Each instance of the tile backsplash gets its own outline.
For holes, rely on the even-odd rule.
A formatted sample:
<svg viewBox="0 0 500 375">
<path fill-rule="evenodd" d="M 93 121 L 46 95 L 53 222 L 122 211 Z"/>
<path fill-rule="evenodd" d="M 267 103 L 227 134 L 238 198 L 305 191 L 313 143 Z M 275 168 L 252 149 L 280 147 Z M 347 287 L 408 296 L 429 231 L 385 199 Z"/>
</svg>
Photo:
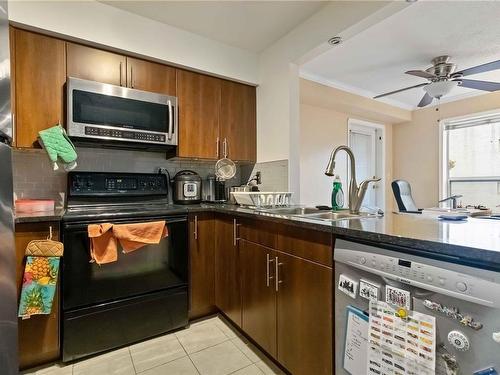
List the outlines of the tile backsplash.
<svg viewBox="0 0 500 375">
<path fill-rule="evenodd" d="M 164 154 L 152 152 L 90 148 L 82 148 L 77 148 L 78 156 L 76 171 L 156 173 L 159 167 L 167 168 L 172 178 L 178 171 L 186 169 L 195 170 L 203 179 L 214 172 L 215 161 L 198 161 L 179 159 L 166 160 Z M 66 192 L 67 174 L 61 167 L 59 171 L 53 171 L 52 164 L 43 150 L 15 150 L 13 154 L 14 190 L 18 198 L 43 198 L 59 200 L 59 192 Z M 241 185 L 240 166 L 234 178 L 226 182 L 227 186 Z"/>
<path fill-rule="evenodd" d="M 273 161 L 269 162 L 257 163 L 254 165 L 241 166 L 241 179 L 242 183 L 246 183 L 250 178 L 254 176 L 257 171 L 261 171 L 261 177 L 262 183 L 259 187 L 260 191 L 268 191 L 283 192 L 288 191 L 288 160 L 284 159 L 284 160 Z"/>
</svg>

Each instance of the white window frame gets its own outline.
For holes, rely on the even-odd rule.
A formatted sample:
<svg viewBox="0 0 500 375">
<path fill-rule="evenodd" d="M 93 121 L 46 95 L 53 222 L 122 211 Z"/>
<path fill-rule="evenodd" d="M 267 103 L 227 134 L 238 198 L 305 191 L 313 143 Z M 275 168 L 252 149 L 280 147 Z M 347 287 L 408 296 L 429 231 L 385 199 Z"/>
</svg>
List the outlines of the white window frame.
<svg viewBox="0 0 500 375">
<path fill-rule="evenodd" d="M 451 187 L 448 168 L 449 154 L 448 146 L 449 140 L 445 138 L 445 127 L 448 122 L 467 119 L 473 117 L 489 116 L 490 115 L 500 114 L 500 108 L 498 109 L 483 112 L 479 112 L 445 119 L 439 121 L 439 200 L 449 197 L 451 194 Z M 488 177 L 467 177 L 453 178 L 453 181 L 459 182 L 467 182 L 476 181 L 480 182 L 489 181 L 500 181 L 500 176 L 490 176 Z"/>
<path fill-rule="evenodd" d="M 381 181 L 379 183 L 380 191 L 379 195 L 381 202 L 376 202 L 379 204 L 379 208 L 386 210 L 386 135 L 386 128 L 384 124 L 367 121 L 354 118 L 348 118 L 348 131 L 347 138 L 348 146 L 350 146 L 350 134 L 351 130 L 361 131 L 366 127 L 375 129 L 376 133 L 376 137 L 379 133 L 383 139 L 379 142 L 375 141 L 376 145 L 376 157 L 380 159 L 380 166 L 376 166 L 375 170 L 380 169 L 381 173 L 380 174 Z M 348 176 L 351 176 L 350 166 L 348 160 Z"/>
</svg>

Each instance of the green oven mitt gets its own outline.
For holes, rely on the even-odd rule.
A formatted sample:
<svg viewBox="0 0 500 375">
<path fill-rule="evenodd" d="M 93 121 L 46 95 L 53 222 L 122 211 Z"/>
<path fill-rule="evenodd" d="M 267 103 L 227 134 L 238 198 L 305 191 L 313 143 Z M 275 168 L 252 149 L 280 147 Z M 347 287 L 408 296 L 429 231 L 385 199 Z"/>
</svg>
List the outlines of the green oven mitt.
<svg viewBox="0 0 500 375">
<path fill-rule="evenodd" d="M 39 140 L 46 151 L 50 159 L 54 165 L 54 170 L 58 170 L 57 160 L 62 161 L 65 170 L 73 170 L 76 166 L 77 154 L 74 146 L 70 140 L 62 126 L 59 124 L 57 125 L 39 132 Z"/>
</svg>

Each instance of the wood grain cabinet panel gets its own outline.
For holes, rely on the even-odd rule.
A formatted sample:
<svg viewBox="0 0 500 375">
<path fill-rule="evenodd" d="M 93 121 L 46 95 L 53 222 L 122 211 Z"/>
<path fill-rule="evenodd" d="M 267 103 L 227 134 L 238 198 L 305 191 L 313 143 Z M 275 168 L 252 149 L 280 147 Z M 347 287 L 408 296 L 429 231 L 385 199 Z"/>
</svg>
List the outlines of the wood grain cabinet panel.
<svg viewBox="0 0 500 375">
<path fill-rule="evenodd" d="M 20 368 L 24 369 L 53 361 L 59 358 L 60 354 L 60 333 L 59 329 L 60 313 L 60 289 L 58 285 L 53 303 L 51 315 L 37 315 L 25 320 L 18 319 L 19 353 Z M 49 227 L 52 226 L 53 230 L 53 239 L 58 241 L 59 235 L 58 222 L 51 223 L 33 223 L 17 224 L 15 231 L 16 261 L 17 260 L 16 272 L 19 298 L 24 270 L 25 259 L 24 255 L 27 244 L 32 240 L 46 239 L 49 233 Z"/>
<path fill-rule="evenodd" d="M 242 315 L 242 329 L 257 343 L 270 354 L 275 357 L 277 353 L 276 348 L 277 344 L 276 339 L 276 296 L 274 275 L 276 252 L 273 250 L 260 245 L 243 240 L 240 241 L 241 277 Z"/>
<path fill-rule="evenodd" d="M 189 240 L 190 256 L 190 295 L 191 301 L 189 315 L 190 319 L 202 317 L 216 312 L 215 303 L 215 258 L 214 247 L 215 243 L 214 232 L 215 226 L 213 213 L 198 214 L 190 215 L 189 220 L 189 232 L 190 236 Z"/>
<path fill-rule="evenodd" d="M 127 57 L 127 79 L 128 87 L 135 89 L 163 94 L 172 96 L 176 96 L 176 72 L 175 68 L 145 60 Z"/>
<path fill-rule="evenodd" d="M 215 301 L 218 308 L 237 325 L 241 328 L 241 297 L 239 247 L 235 234 L 236 224 L 236 219 L 230 216 L 222 215 L 216 217 L 215 224 Z"/>
<path fill-rule="evenodd" d="M 221 80 L 221 89 L 220 136 L 229 158 L 240 161 L 256 161 L 256 91 L 255 87 L 225 80 Z"/>
<path fill-rule="evenodd" d="M 326 265 L 330 267 L 333 265 L 332 234 L 328 232 L 316 231 L 300 227 L 285 225 L 279 225 L 277 233 L 277 245 L 276 249 L 303 258 Z"/>
<path fill-rule="evenodd" d="M 65 42 L 51 37 L 18 29 L 14 29 L 15 40 L 14 65 L 15 104 L 15 143 L 17 147 L 24 148 L 38 147 L 37 138 L 39 131 L 64 122 L 64 86 L 66 79 L 66 71 Z"/>
<path fill-rule="evenodd" d="M 106 51 L 69 42 L 67 42 L 67 73 L 68 77 L 72 77 L 121 86 L 126 86 L 126 58 L 125 56 Z"/>
<path fill-rule="evenodd" d="M 211 159 L 219 159 L 219 122 L 220 94 L 221 80 L 216 78 L 207 76 L 200 74 L 183 70 L 177 70 L 177 89 L 179 121 L 179 135 L 178 156 L 181 157 Z"/>
<path fill-rule="evenodd" d="M 269 221 L 248 219 L 246 218 L 242 219 L 238 218 L 238 223 L 240 224 L 238 233 L 239 237 L 248 241 L 272 248 L 276 248 L 277 231 L 278 225 L 274 223 Z"/>
<path fill-rule="evenodd" d="M 277 331 L 278 361 L 294 375 L 331 375 L 333 358 L 332 341 L 333 334 L 332 321 L 332 269 L 287 254 L 279 253 L 278 274 L 279 288 L 277 294 Z"/>
</svg>

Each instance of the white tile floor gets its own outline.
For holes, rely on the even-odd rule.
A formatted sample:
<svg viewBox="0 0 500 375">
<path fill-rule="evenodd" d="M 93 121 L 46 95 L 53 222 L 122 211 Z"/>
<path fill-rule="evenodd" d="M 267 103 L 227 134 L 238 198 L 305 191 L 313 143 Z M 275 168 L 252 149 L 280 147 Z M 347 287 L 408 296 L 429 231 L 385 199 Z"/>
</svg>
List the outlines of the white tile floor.
<svg viewBox="0 0 500 375">
<path fill-rule="evenodd" d="M 194 323 L 187 329 L 159 337 L 137 344 L 65 366 L 61 364 L 57 364 L 25 371 L 23 375 L 184 375 L 261 375 L 284 374 L 253 345 L 231 328 L 229 324 L 219 317 L 213 317 L 208 319 Z"/>
</svg>

